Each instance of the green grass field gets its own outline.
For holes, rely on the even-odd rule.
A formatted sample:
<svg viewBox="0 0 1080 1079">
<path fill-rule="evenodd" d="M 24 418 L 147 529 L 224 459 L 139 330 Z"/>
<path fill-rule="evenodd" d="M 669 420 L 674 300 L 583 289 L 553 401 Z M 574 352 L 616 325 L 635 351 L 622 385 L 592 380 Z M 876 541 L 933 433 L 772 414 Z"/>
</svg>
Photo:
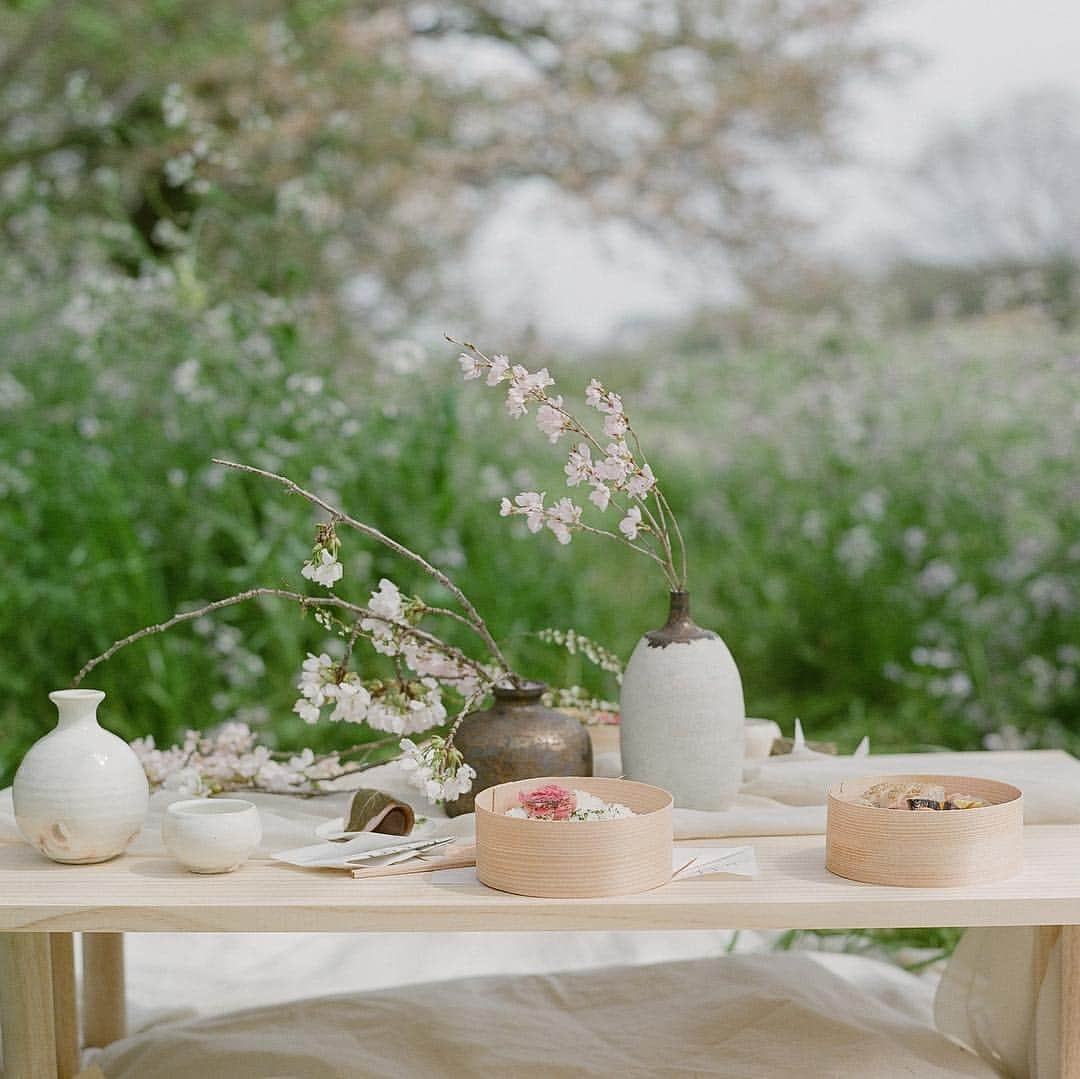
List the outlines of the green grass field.
<svg viewBox="0 0 1080 1079">
<path fill-rule="evenodd" d="M 784 724 L 801 715 L 811 737 L 835 739 L 847 751 L 867 732 L 876 750 L 1026 743 L 1080 747 L 1079 489 L 1077 483 L 1078 341 L 1033 313 L 880 335 L 794 333 L 774 344 L 737 348 L 702 330 L 639 352 L 579 362 L 558 353 L 520 358 L 550 365 L 562 393 L 578 398 L 592 373 L 622 392 L 688 537 L 696 617 L 725 636 L 743 672 L 748 710 Z M 47 694 L 116 638 L 179 609 L 257 584 L 297 586 L 315 522 L 305 503 L 209 463 L 220 454 L 288 473 L 426 554 L 459 581 L 527 673 L 613 695 L 604 675 L 524 636 L 540 628 L 573 626 L 626 657 L 639 634 L 664 620 L 665 584 L 642 558 L 587 535 L 564 547 L 498 517 L 498 497 L 531 487 L 562 494 L 562 455 L 526 420 L 511 422 L 494 390 L 459 383 L 453 350 L 437 341 L 400 343 L 373 357 L 351 357 L 309 341 L 287 309 L 271 301 L 213 305 L 179 275 L 62 295 L 16 290 L 0 309 L 5 350 L 0 369 L 0 782 L 7 783 L 25 748 L 54 722 Z M 336 745 L 356 732 L 308 727 L 290 713 L 300 661 L 325 635 L 309 618 L 267 602 L 136 644 L 94 673 L 92 683 L 107 691 L 105 722 L 128 738 L 151 732 L 161 741 L 241 715 L 282 747 Z M 386 552 L 346 534 L 344 594 L 362 600 L 384 574 L 435 602 L 447 599 Z"/>
</svg>

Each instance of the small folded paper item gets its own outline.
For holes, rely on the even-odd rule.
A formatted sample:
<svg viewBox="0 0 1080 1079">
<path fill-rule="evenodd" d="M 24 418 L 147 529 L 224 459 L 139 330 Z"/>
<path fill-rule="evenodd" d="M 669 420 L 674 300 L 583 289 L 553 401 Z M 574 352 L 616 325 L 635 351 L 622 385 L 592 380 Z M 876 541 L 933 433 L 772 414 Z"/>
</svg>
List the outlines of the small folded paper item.
<svg viewBox="0 0 1080 1079">
<path fill-rule="evenodd" d="M 752 845 L 735 847 L 674 847 L 672 853 L 672 881 L 693 879 L 752 878 L 758 875 L 755 851 Z M 469 848 L 472 852 L 472 860 L 456 864 L 431 865 L 439 855 L 424 860 L 429 864 L 414 867 L 415 863 L 391 867 L 384 871 L 353 870 L 353 876 L 389 875 L 405 872 L 420 872 L 435 869 L 442 870 L 433 875 L 431 883 L 438 885 L 478 884 L 475 869 L 469 867 L 475 866 L 475 848 Z M 442 856 L 450 857 L 457 848 L 446 848 Z"/>
<path fill-rule="evenodd" d="M 343 831 L 348 832 L 370 832 L 396 836 L 410 835 L 415 823 L 414 809 L 408 804 L 383 791 L 372 789 L 358 789 L 353 796 Z"/>
<path fill-rule="evenodd" d="M 682 880 L 700 877 L 736 877 L 751 878 L 757 876 L 756 854 L 752 845 L 725 848 L 717 847 L 690 848 L 677 846 L 673 853 L 673 880 Z"/>
<path fill-rule="evenodd" d="M 474 867 L 476 863 L 476 849 L 474 844 L 464 845 L 457 844 L 444 848 L 435 848 L 429 852 L 424 850 L 409 860 L 398 863 L 377 865 L 370 868 L 354 867 L 351 871 L 354 879 L 366 879 L 432 872 L 438 870 L 447 870 Z"/>
<path fill-rule="evenodd" d="M 371 853 L 372 858 L 400 860 L 415 856 L 416 850 L 398 851 L 385 854 L 380 853 L 404 845 L 384 835 L 372 833 L 362 833 L 344 842 L 323 842 L 273 853 L 271 859 L 306 868 L 327 868 L 350 869 L 360 856 Z M 384 859 L 380 864 L 386 864 Z"/>
</svg>

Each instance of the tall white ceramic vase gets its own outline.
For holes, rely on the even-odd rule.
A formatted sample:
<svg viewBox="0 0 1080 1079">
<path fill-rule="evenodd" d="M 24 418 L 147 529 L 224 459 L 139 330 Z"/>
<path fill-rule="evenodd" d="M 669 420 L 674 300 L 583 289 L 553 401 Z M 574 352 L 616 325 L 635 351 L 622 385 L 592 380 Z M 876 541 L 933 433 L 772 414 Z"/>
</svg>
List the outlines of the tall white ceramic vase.
<svg viewBox="0 0 1080 1079">
<path fill-rule="evenodd" d="M 12 787 L 16 822 L 25 839 L 53 861 L 78 864 L 102 862 L 118 855 L 137 837 L 145 821 L 149 799 L 148 782 L 139 760 L 126 742 L 98 725 L 96 711 L 105 694 L 101 691 L 76 689 L 53 692 L 49 696 L 60 712 L 57 726 L 31 747 L 17 770 Z"/>
<path fill-rule="evenodd" d="M 646 633 L 637 644 L 626 669 L 621 690 L 621 742 L 623 771 L 626 777 L 663 787 L 672 794 L 677 807 L 719 811 L 733 804 L 741 781 L 744 746 L 745 710 L 740 674 L 728 649 L 718 635 L 696 625 L 690 617 L 688 592 L 672 591 L 669 620 L 662 629 Z"/>
</svg>

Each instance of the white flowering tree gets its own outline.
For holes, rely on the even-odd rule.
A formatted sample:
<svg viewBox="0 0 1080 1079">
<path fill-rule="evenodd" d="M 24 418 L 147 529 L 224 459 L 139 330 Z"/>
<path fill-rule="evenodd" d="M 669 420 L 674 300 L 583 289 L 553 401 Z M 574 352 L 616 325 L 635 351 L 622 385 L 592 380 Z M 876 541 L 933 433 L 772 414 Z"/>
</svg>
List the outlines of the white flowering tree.
<svg viewBox="0 0 1080 1079">
<path fill-rule="evenodd" d="M 177 0 L 166 5 L 120 0 L 90 10 L 65 0 L 0 4 L 0 218 L 47 202 L 58 226 L 56 259 L 84 262 L 90 237 L 128 268 L 148 256 L 196 255 L 221 281 L 303 293 L 365 274 L 373 310 L 389 318 L 393 300 L 431 293 L 431 258 L 464 239 L 508 180 L 539 177 L 599 215 L 624 219 L 687 250 L 721 252 L 751 277 L 771 264 L 793 229 L 777 197 L 776 164 L 806 169 L 837 153 L 833 130 L 849 82 L 881 64 L 881 50 L 863 30 L 874 0 L 801 0 L 783 4 L 721 0 L 581 0 L 514 5 L 498 0 L 458 0 L 442 4 L 395 0 L 300 5 L 284 2 Z"/>
</svg>

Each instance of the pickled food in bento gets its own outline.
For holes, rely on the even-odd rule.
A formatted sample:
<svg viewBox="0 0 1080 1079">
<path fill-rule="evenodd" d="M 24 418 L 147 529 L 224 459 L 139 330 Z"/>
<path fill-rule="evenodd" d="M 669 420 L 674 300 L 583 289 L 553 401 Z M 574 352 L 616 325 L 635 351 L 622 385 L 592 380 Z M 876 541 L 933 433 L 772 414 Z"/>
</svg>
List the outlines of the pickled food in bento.
<svg viewBox="0 0 1080 1079">
<path fill-rule="evenodd" d="M 979 797 L 967 794 L 959 793 L 950 794 L 946 802 L 944 808 L 961 810 L 965 809 L 984 808 L 988 807 L 991 803 Z"/>
<path fill-rule="evenodd" d="M 854 804 L 870 807 L 924 812 L 929 811 L 958 810 L 988 807 L 991 803 L 984 799 L 965 793 L 947 793 L 945 787 L 939 784 L 881 781 L 871 786 L 860 796 L 854 799 Z"/>
</svg>

